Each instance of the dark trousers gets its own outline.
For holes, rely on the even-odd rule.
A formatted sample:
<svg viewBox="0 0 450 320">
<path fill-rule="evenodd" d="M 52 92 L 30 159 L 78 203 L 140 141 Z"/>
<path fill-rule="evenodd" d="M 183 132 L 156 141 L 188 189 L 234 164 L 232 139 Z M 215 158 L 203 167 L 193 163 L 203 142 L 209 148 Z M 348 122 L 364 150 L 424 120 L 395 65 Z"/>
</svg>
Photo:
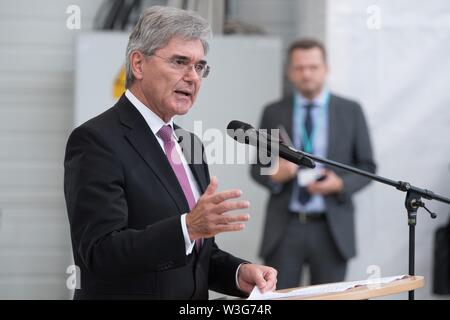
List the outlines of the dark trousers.
<svg viewBox="0 0 450 320">
<path fill-rule="evenodd" d="M 335 282 L 340 282 L 344 280 L 347 266 L 347 261 L 342 258 L 334 242 L 325 218 L 321 219 L 314 219 L 306 221 L 301 221 L 296 214 L 292 214 L 292 219 L 288 225 L 283 237 L 278 246 L 268 258 L 265 263 L 278 270 L 278 276 L 277 289 L 281 289 L 298 287 L 301 282 L 302 270 L 305 264 L 309 265 L 311 285 Z"/>
</svg>

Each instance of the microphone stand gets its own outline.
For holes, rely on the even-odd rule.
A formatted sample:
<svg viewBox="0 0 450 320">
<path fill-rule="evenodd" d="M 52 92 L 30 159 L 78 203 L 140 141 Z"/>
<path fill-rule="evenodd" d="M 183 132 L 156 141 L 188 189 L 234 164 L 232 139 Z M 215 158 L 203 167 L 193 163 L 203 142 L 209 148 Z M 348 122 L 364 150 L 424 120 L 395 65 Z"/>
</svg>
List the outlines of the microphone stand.
<svg viewBox="0 0 450 320">
<path fill-rule="evenodd" d="M 450 199 L 436 194 L 429 190 L 419 188 L 412 185 L 408 182 L 396 181 L 347 165 L 298 150 L 283 144 L 280 140 L 276 141 L 280 152 L 283 146 L 283 158 L 291 162 L 308 167 L 315 168 L 315 163 L 310 159 L 323 163 L 363 176 L 375 181 L 394 187 L 400 191 L 406 192 L 405 205 L 407 212 L 409 231 L 409 276 L 415 276 L 415 228 L 417 221 L 417 212 L 420 207 L 425 208 L 433 219 L 436 218 L 436 214 L 427 209 L 422 199 L 436 200 L 450 205 Z M 227 127 L 228 133 L 232 138 L 241 143 L 250 144 L 258 148 L 262 148 L 271 154 L 271 144 L 267 142 L 273 142 L 272 137 L 262 133 L 248 124 L 234 120 Z M 239 129 L 244 133 L 250 130 L 250 135 L 237 135 L 232 133 Z M 410 300 L 414 300 L 414 290 L 410 290 L 408 296 Z"/>
<path fill-rule="evenodd" d="M 301 156 L 310 158 L 316 161 L 340 168 L 345 170 L 368 178 L 384 184 L 392 186 L 401 191 L 406 192 L 405 205 L 407 212 L 409 231 L 409 276 L 415 276 L 415 228 L 417 221 L 417 210 L 421 207 L 425 208 L 433 219 L 436 218 L 436 214 L 427 209 L 422 199 L 423 198 L 430 200 L 436 200 L 450 205 L 450 199 L 436 194 L 429 190 L 419 188 L 414 186 L 407 182 L 391 180 L 363 170 L 324 158 L 290 148 Z M 408 292 L 409 300 L 414 300 L 414 289 Z"/>
</svg>

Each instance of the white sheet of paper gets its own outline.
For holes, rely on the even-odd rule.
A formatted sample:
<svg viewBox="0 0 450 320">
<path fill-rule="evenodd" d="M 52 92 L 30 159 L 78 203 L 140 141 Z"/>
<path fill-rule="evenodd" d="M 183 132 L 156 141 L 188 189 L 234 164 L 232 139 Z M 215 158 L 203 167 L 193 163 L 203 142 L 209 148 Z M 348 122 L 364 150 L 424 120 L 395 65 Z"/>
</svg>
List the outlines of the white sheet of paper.
<svg viewBox="0 0 450 320">
<path fill-rule="evenodd" d="M 321 171 L 316 169 L 307 169 L 303 168 L 299 170 L 297 175 L 298 183 L 300 186 L 305 187 L 314 182 L 320 177 L 321 173 Z"/>
<path fill-rule="evenodd" d="M 324 294 L 331 293 L 335 293 L 342 292 L 349 289 L 353 288 L 357 286 L 372 285 L 379 285 L 388 283 L 408 277 L 405 275 L 399 275 L 390 277 L 370 279 L 366 280 L 347 282 L 326 284 L 303 288 L 296 289 L 285 293 L 270 291 L 272 292 L 261 293 L 258 287 L 255 286 L 247 300 L 267 300 L 272 299 L 293 297 L 304 296 L 311 296 Z"/>
</svg>

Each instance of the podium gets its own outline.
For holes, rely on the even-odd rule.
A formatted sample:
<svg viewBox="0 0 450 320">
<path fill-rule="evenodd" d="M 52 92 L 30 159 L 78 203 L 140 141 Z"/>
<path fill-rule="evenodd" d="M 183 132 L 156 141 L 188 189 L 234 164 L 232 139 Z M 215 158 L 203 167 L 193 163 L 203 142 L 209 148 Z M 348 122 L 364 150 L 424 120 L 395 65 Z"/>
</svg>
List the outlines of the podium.
<svg viewBox="0 0 450 320">
<path fill-rule="evenodd" d="M 284 298 L 276 298 L 272 300 L 365 300 L 378 297 L 393 295 L 424 287 L 425 282 L 423 276 L 406 276 L 405 278 L 393 281 L 389 283 L 365 285 L 353 287 L 344 291 L 338 292 L 320 294 L 304 296 L 292 296 Z M 296 289 L 301 289 L 299 288 L 289 288 L 291 289 L 278 290 L 274 292 L 281 293 L 287 293 Z M 337 285 L 344 284 L 347 282 L 341 282 L 343 283 L 329 284 L 330 285 Z M 319 285 L 317 286 L 310 286 L 305 288 L 312 288 L 324 285 Z"/>
</svg>

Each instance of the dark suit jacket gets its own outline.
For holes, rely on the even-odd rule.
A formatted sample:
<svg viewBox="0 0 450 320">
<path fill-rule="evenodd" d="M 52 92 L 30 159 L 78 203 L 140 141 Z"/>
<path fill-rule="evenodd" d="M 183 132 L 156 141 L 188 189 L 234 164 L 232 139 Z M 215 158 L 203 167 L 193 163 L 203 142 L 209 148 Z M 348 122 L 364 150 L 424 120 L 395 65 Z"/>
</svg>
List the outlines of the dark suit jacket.
<svg viewBox="0 0 450 320">
<path fill-rule="evenodd" d="M 81 288 L 75 291 L 74 299 L 129 299 L 208 299 L 208 289 L 232 295 L 243 295 L 236 287 L 235 273 L 239 264 L 243 261 L 219 249 L 213 238 L 205 239 L 200 252 L 187 256 L 179 215 L 189 212 L 188 204 L 176 177 L 156 138 L 142 116 L 127 98 L 123 95 L 114 107 L 75 129 L 70 136 L 66 147 L 64 189 L 70 226 L 74 259 L 81 272 Z M 210 180 L 208 167 L 200 154 L 201 163 L 189 165 L 203 194 Z M 189 163 L 195 144 L 202 153 L 201 141 L 192 134 L 185 132 L 190 139 L 184 139 L 181 145 Z"/>
<path fill-rule="evenodd" d="M 367 125 L 361 107 L 355 102 L 336 96 L 331 94 L 329 102 L 329 112 L 328 153 L 327 158 L 371 172 L 375 172 L 376 167 L 372 157 L 372 150 Z M 370 182 L 367 178 L 332 167 L 328 167 L 344 180 L 344 189 L 342 193 L 324 197 L 325 201 L 330 229 L 338 249 L 344 260 L 353 257 L 356 253 L 354 228 L 353 207 L 351 195 L 362 188 Z M 257 164 L 252 166 L 251 173 L 253 178 L 258 182 L 269 189 L 271 193 L 267 206 L 267 212 L 260 254 L 263 258 L 267 258 L 272 252 L 280 240 L 289 220 L 288 210 L 293 186 L 297 179 L 294 179 L 284 184 L 281 191 L 275 193 L 272 185 L 269 176 L 260 174 L 261 167 Z M 279 125 L 283 125 L 292 138 L 293 112 L 293 97 L 291 96 L 267 106 L 264 111 L 260 125 L 260 129 L 276 129 Z"/>
</svg>

